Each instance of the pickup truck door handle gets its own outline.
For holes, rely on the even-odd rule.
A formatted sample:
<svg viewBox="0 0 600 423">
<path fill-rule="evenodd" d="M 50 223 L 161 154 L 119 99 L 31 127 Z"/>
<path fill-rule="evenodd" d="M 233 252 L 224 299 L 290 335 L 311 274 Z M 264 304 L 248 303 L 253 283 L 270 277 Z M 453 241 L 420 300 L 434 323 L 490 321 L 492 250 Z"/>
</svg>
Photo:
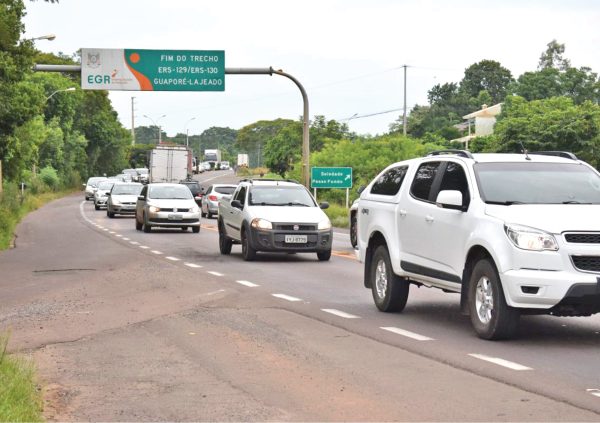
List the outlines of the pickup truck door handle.
<svg viewBox="0 0 600 423">
<path fill-rule="evenodd" d="M 399 210 L 399 213 L 400 217 L 404 218 L 407 214 L 407 211 L 403 209 Z"/>
<path fill-rule="evenodd" d="M 426 222 L 431 223 L 435 220 L 434 219 L 433 216 L 429 215 L 428 214 L 425 218 Z"/>
</svg>

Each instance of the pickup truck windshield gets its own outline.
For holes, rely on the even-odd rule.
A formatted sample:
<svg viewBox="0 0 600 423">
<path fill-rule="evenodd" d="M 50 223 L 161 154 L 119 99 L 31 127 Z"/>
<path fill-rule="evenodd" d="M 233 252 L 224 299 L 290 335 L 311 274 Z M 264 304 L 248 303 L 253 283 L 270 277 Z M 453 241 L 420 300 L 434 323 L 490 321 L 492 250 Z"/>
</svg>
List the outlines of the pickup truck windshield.
<svg viewBox="0 0 600 423">
<path fill-rule="evenodd" d="M 249 204 L 256 206 L 289 206 L 312 207 L 316 205 L 312 198 L 303 186 L 264 186 L 266 187 L 253 186 L 249 195 Z"/>
<path fill-rule="evenodd" d="M 488 204 L 512 205 L 523 204 L 600 204 L 600 176 L 595 172 L 586 166 L 578 163 L 569 164 L 565 163 L 541 163 L 530 162 L 526 163 L 477 163 L 474 168 L 479 187 L 481 197 Z"/>
</svg>

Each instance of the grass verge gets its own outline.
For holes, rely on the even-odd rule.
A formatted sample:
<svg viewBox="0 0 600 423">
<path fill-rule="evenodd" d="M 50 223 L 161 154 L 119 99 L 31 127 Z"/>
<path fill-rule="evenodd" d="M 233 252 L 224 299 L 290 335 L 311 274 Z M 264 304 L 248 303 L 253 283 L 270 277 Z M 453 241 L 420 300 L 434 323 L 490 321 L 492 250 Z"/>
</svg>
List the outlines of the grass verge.
<svg viewBox="0 0 600 423">
<path fill-rule="evenodd" d="M 28 213 L 37 209 L 49 202 L 74 192 L 74 190 L 41 193 L 33 195 L 31 194 L 26 194 L 21 202 L 20 195 L 6 189 L 1 199 L 0 197 L 0 251 L 7 249 L 10 245 L 13 238 L 15 227 Z"/>
<path fill-rule="evenodd" d="M 339 205 L 331 202 L 329 208 L 325 209 L 324 211 L 328 216 L 333 226 L 339 228 L 349 228 L 349 210 L 343 205 Z"/>
<path fill-rule="evenodd" d="M 33 364 L 23 358 L 7 354 L 6 351 L 8 340 L 8 335 L 0 335 L 0 421 L 5 422 L 39 422 L 43 421 L 42 414 L 42 398 L 35 382 L 35 373 Z"/>
</svg>

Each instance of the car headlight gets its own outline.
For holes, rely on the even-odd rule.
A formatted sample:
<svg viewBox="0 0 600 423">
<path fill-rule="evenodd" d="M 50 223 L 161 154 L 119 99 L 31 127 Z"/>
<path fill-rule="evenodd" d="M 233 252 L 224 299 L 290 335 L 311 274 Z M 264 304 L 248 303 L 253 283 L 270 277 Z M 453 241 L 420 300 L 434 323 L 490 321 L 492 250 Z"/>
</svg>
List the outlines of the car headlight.
<svg viewBox="0 0 600 423">
<path fill-rule="evenodd" d="M 160 208 L 155 206 L 149 206 L 149 211 L 153 213 L 159 212 L 160 210 Z"/>
<path fill-rule="evenodd" d="M 120 205 L 120 201 L 114 198 L 112 198 L 112 204 L 115 205 Z"/>
<path fill-rule="evenodd" d="M 508 237 L 515 246 L 521 249 L 535 251 L 542 251 L 546 250 L 553 251 L 558 251 L 558 245 L 554 236 L 546 232 L 530 227 L 518 225 L 506 224 L 505 226 L 505 230 Z"/>
<path fill-rule="evenodd" d="M 190 211 L 192 213 L 199 213 L 200 211 L 199 207 L 195 206 L 191 208 Z"/>
<path fill-rule="evenodd" d="M 318 223 L 318 230 L 326 230 L 331 229 L 331 223 L 329 219 L 324 219 L 326 220 L 323 220 Z"/>
<path fill-rule="evenodd" d="M 269 221 L 264 219 L 258 218 L 252 219 L 251 226 L 256 229 L 267 230 L 273 229 L 272 228 L 272 223 Z"/>
</svg>

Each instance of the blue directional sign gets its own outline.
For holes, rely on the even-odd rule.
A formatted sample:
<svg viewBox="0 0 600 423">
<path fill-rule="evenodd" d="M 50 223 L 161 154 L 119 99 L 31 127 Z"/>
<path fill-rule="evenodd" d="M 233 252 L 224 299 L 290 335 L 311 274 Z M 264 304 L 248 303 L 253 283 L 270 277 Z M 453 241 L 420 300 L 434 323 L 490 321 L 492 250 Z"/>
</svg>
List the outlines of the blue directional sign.
<svg viewBox="0 0 600 423">
<path fill-rule="evenodd" d="M 311 170 L 311 188 L 352 188 L 352 167 L 313 167 Z"/>
</svg>

